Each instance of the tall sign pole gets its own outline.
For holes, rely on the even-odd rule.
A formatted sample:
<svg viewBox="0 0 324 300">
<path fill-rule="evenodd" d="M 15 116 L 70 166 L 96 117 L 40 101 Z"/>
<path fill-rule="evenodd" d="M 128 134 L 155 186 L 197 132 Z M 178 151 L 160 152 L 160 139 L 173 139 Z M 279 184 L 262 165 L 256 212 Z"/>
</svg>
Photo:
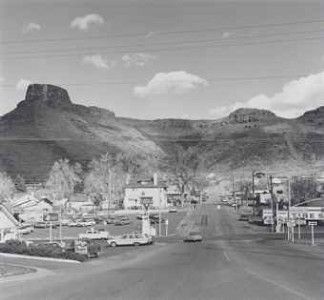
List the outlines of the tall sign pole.
<svg viewBox="0 0 324 300">
<path fill-rule="evenodd" d="M 62 207 L 60 204 L 60 210 L 59 225 L 59 231 L 60 241 L 62 244 Z"/>
<path fill-rule="evenodd" d="M 290 215 L 291 199 L 291 185 L 289 177 L 287 183 L 288 184 L 288 188 L 286 189 L 288 189 L 287 193 L 288 199 L 288 223 L 290 220 Z M 288 228 L 288 242 L 290 239 L 290 228 Z"/>
<path fill-rule="evenodd" d="M 271 203 L 272 219 L 272 232 L 274 232 L 275 221 L 274 210 L 274 203 L 273 188 L 272 175 L 270 175 L 269 179 L 270 183 L 270 187 Z"/>
</svg>

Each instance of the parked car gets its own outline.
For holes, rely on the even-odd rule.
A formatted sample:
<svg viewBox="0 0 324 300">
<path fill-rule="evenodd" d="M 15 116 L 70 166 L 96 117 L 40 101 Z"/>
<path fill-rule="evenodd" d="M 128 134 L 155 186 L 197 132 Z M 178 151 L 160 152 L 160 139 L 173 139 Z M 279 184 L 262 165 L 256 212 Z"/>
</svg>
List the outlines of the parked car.
<svg viewBox="0 0 324 300">
<path fill-rule="evenodd" d="M 89 230 L 88 230 L 84 233 L 80 233 L 79 235 L 79 239 L 87 239 L 91 240 L 100 239 L 108 239 L 109 235 L 109 232 L 108 232 L 103 229 L 99 229 L 97 230 L 93 228 Z"/>
<path fill-rule="evenodd" d="M 31 224 L 25 223 L 21 225 L 20 225 L 18 229 L 19 233 L 22 234 L 28 234 L 33 232 L 34 230 L 34 226 Z"/>
<path fill-rule="evenodd" d="M 61 225 L 64 226 L 68 226 L 70 222 L 70 220 L 68 219 L 62 219 L 61 221 Z"/>
<path fill-rule="evenodd" d="M 80 222 L 74 221 L 70 221 L 68 224 L 69 227 L 81 227 L 79 223 Z"/>
<path fill-rule="evenodd" d="M 82 228 L 83 227 L 93 226 L 96 225 L 96 222 L 93 220 L 82 220 L 84 221 L 80 221 L 79 224 L 81 224 Z"/>
<path fill-rule="evenodd" d="M 34 228 L 40 228 L 42 229 L 51 227 L 50 226 L 50 222 L 40 221 L 41 222 L 37 222 L 34 224 Z M 57 223 L 52 223 L 52 228 L 56 228 L 58 226 Z"/>
<path fill-rule="evenodd" d="M 202 240 L 203 239 L 201 234 L 199 233 L 201 232 L 189 232 L 189 234 L 185 237 L 183 241 L 186 242 L 201 242 Z"/>
<path fill-rule="evenodd" d="M 263 226 L 265 225 L 262 217 L 258 216 L 250 216 L 248 220 L 248 223 L 253 224 L 260 225 L 258 226 Z"/>
<path fill-rule="evenodd" d="M 125 234 L 121 236 L 114 237 L 110 239 L 109 238 L 107 242 L 110 247 L 122 246 L 131 246 L 148 245 L 153 243 L 152 237 L 151 237 L 147 235 L 137 234 L 138 233 L 134 233 L 132 234 Z"/>
<path fill-rule="evenodd" d="M 116 220 L 114 223 L 115 226 L 120 226 L 129 225 L 130 223 L 130 221 L 128 220 Z"/>
<path fill-rule="evenodd" d="M 169 213 L 177 213 L 177 209 L 175 208 L 170 208 L 169 211 Z"/>
<path fill-rule="evenodd" d="M 142 214 L 139 215 L 138 216 L 137 214 L 136 219 L 141 220 L 143 219 L 144 215 Z"/>
</svg>

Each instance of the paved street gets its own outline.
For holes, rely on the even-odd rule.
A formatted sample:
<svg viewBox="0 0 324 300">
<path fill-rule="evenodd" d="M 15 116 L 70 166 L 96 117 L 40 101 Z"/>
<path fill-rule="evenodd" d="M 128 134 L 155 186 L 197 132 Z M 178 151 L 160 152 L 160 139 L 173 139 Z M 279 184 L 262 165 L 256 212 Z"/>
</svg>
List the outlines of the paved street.
<svg viewBox="0 0 324 300">
<path fill-rule="evenodd" d="M 205 240 L 200 244 L 185 243 L 174 239 L 164 245 L 141 248 L 133 258 L 120 257 L 103 259 L 55 270 L 45 278 L 32 279 L 22 282 L 20 280 L 0 283 L 0 299 L 231 299 L 322 299 L 324 291 L 323 285 L 324 279 L 324 260 L 318 253 L 314 254 L 310 251 L 301 250 L 274 239 L 273 234 L 256 232 L 243 226 L 245 223 L 236 221 L 230 208 L 222 207 L 219 211 L 216 206 L 206 205 L 198 209 L 194 215 L 196 225 L 200 226 Z"/>
</svg>

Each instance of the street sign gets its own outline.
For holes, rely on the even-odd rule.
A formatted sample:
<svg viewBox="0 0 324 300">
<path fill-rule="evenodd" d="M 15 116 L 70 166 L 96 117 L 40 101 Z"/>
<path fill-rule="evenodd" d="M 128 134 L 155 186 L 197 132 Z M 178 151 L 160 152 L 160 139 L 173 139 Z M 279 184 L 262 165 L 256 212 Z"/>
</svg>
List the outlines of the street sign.
<svg viewBox="0 0 324 300">
<path fill-rule="evenodd" d="M 308 225 L 311 226 L 317 226 L 317 224 L 318 226 L 317 221 L 308 221 Z"/>
</svg>

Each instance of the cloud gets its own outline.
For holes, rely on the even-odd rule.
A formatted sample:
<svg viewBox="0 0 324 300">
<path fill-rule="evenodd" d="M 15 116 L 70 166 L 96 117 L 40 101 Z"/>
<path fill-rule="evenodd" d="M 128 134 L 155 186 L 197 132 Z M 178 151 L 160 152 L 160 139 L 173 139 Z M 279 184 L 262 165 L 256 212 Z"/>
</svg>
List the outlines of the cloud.
<svg viewBox="0 0 324 300">
<path fill-rule="evenodd" d="M 26 24 L 28 25 L 23 26 L 23 33 L 25 34 L 34 32 L 39 31 L 43 28 L 42 27 L 41 25 L 37 23 L 32 22 L 30 23 Z"/>
<path fill-rule="evenodd" d="M 104 19 L 101 15 L 97 14 L 89 14 L 82 17 L 78 17 L 73 20 L 72 20 L 70 24 L 71 28 L 76 28 L 80 30 L 84 31 L 88 30 L 89 26 L 92 25 L 101 25 L 105 23 Z"/>
<path fill-rule="evenodd" d="M 314 109 L 322 105 L 324 101 L 324 71 L 319 73 L 303 77 L 289 82 L 284 85 L 281 91 L 271 96 L 260 94 L 250 99 L 246 102 L 236 102 L 230 105 L 217 108 L 210 110 L 210 113 L 215 116 L 224 116 L 230 112 L 240 107 L 264 109 L 270 110 L 280 116 L 288 118 L 294 118 L 299 116 L 308 110 Z"/>
<path fill-rule="evenodd" d="M 153 60 L 156 59 L 156 56 L 146 53 L 135 53 L 131 54 L 126 54 L 122 56 L 122 60 L 124 63 L 126 67 L 137 66 L 141 67 L 145 66 L 148 62 Z"/>
<path fill-rule="evenodd" d="M 16 87 L 16 89 L 20 91 L 25 91 L 27 88 L 31 83 L 31 81 L 26 79 L 21 79 L 17 82 Z"/>
<path fill-rule="evenodd" d="M 222 38 L 224 38 L 225 39 L 230 37 L 234 35 L 234 33 L 232 32 L 223 32 L 222 34 Z"/>
<path fill-rule="evenodd" d="M 167 73 L 159 73 L 155 74 L 153 78 L 144 86 L 136 86 L 134 89 L 134 94 L 139 97 L 147 97 L 152 95 L 175 94 L 183 94 L 190 91 L 195 89 L 201 86 L 207 86 L 208 82 L 196 75 L 188 73 L 184 71 L 174 71 Z"/>
<path fill-rule="evenodd" d="M 94 55 L 87 55 L 82 58 L 82 63 L 87 65 L 91 65 L 99 69 L 104 69 L 109 70 L 115 66 L 116 64 L 116 62 L 114 61 L 110 61 L 106 58 L 100 55 L 101 54 L 96 54 Z"/>
</svg>

